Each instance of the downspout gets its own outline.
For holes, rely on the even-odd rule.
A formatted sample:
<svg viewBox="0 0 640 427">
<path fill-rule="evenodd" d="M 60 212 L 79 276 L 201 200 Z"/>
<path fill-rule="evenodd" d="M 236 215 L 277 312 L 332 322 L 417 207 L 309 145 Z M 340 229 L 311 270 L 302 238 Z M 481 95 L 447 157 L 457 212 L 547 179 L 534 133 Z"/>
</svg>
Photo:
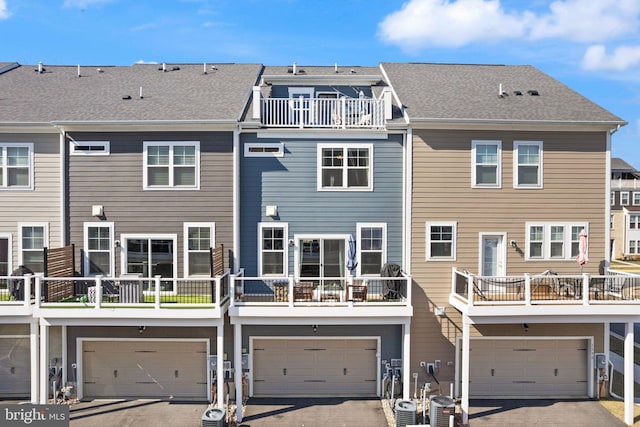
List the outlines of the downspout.
<svg viewBox="0 0 640 427">
<path fill-rule="evenodd" d="M 239 157 L 240 141 L 240 131 L 237 126 L 233 131 L 233 206 L 232 210 L 233 234 L 234 271 L 231 272 L 235 274 L 239 270 L 240 252 L 239 223 L 239 206 L 240 198 L 239 179 L 240 167 L 239 163 L 240 155 Z"/>
<path fill-rule="evenodd" d="M 67 209 L 66 208 L 66 155 L 65 145 L 66 139 L 66 133 L 63 127 L 55 125 L 53 126 L 58 130 L 60 135 L 59 140 L 60 162 L 60 193 L 59 197 L 60 209 L 60 243 L 61 247 L 66 246 L 67 227 L 66 220 Z"/>
<path fill-rule="evenodd" d="M 411 126 L 404 135 L 405 139 L 405 144 L 404 144 L 406 152 L 405 157 L 405 173 L 404 177 L 405 185 L 405 196 L 404 215 L 403 219 L 404 225 L 404 234 L 403 239 L 405 247 L 404 248 L 404 253 L 403 266 L 405 271 L 409 276 L 412 274 L 411 269 L 411 253 L 412 213 L 412 185 L 413 181 L 412 176 L 413 165 L 412 154 L 413 139 Z M 412 286 L 411 282 L 408 286 Z"/>
</svg>

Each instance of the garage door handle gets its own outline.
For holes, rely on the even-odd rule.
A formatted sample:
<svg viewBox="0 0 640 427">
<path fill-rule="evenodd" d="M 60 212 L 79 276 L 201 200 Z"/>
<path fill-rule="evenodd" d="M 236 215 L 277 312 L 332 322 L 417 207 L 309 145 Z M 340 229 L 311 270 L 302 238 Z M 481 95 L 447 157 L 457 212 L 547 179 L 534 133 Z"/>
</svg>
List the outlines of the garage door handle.
<svg viewBox="0 0 640 427">
<path fill-rule="evenodd" d="M 495 369 L 492 368 L 491 371 L 491 376 L 494 376 L 495 372 Z"/>
<path fill-rule="evenodd" d="M 558 368 L 554 369 L 554 376 L 556 376 L 557 378 L 558 374 L 558 369 L 556 369 Z"/>
<path fill-rule="evenodd" d="M 286 376 L 287 374 L 287 369 L 285 368 L 283 368 L 283 375 Z"/>
<path fill-rule="evenodd" d="M 118 374 L 118 371 L 116 370 L 113 371 L 114 378 L 117 378 Z"/>
<path fill-rule="evenodd" d="M 347 373 L 347 368 L 344 368 L 343 371 L 343 375 L 345 375 L 346 377 Z"/>
<path fill-rule="evenodd" d="M 178 378 L 179 376 L 179 371 L 177 370 L 175 370 L 174 373 L 175 378 Z"/>
</svg>

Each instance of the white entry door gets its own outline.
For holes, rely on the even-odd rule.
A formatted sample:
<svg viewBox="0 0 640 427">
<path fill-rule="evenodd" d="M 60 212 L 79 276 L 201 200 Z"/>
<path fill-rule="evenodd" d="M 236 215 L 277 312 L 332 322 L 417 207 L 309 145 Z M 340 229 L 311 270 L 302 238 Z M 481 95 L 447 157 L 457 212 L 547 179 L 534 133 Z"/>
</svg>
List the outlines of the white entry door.
<svg viewBox="0 0 640 427">
<path fill-rule="evenodd" d="M 501 234 L 481 234 L 480 269 L 480 275 L 485 276 L 506 276 L 506 268 L 505 235 Z"/>
</svg>

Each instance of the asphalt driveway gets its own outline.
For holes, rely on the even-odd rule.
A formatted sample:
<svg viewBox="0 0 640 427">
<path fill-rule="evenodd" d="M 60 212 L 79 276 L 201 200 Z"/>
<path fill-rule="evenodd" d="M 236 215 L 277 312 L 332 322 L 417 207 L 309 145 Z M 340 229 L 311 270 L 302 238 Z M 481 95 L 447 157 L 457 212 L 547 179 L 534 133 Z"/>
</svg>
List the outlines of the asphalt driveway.
<svg viewBox="0 0 640 427">
<path fill-rule="evenodd" d="M 593 400 L 567 400 L 545 399 L 509 400 L 471 400 L 469 412 L 469 427 L 521 427 L 528 426 L 545 427 L 555 426 L 562 427 L 573 426 L 578 427 L 591 426 L 622 427 L 626 426 L 597 401 Z"/>
<path fill-rule="evenodd" d="M 346 427 L 389 427 L 383 410 L 381 402 L 378 398 L 251 398 L 246 405 L 244 420 L 238 427 L 325 427 L 329 426 Z"/>
</svg>

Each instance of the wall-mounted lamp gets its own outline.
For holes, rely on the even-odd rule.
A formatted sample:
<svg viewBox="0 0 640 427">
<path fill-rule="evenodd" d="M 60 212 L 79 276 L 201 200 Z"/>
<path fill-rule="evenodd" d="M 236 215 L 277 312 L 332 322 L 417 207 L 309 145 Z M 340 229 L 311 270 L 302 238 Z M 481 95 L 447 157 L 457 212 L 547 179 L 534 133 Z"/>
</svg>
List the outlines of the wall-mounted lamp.
<svg viewBox="0 0 640 427">
<path fill-rule="evenodd" d="M 515 248 L 517 248 L 518 247 L 516 242 L 515 240 L 511 240 L 510 243 L 511 246 Z"/>
<path fill-rule="evenodd" d="M 116 248 L 120 248 L 121 244 L 120 240 L 115 240 L 114 243 L 114 247 Z"/>
<path fill-rule="evenodd" d="M 278 209 L 276 205 L 268 205 L 265 207 L 266 211 L 266 216 L 273 217 L 271 218 L 278 216 Z"/>
<path fill-rule="evenodd" d="M 525 333 L 528 332 L 529 328 L 529 325 L 527 323 L 523 323 L 522 326 Z"/>
<path fill-rule="evenodd" d="M 316 333 L 318 329 L 318 325 L 312 325 L 313 332 Z"/>
<path fill-rule="evenodd" d="M 145 331 L 146 327 L 147 326 L 139 326 L 138 329 L 139 334 L 141 334 Z"/>
<path fill-rule="evenodd" d="M 104 206 L 102 205 L 92 205 L 92 216 L 99 217 L 103 217 L 104 215 Z"/>
<path fill-rule="evenodd" d="M 515 240 L 510 240 L 510 246 L 514 248 L 517 253 L 521 255 L 524 255 L 524 253 L 522 249 L 520 248 Z"/>
<path fill-rule="evenodd" d="M 288 242 L 288 246 L 291 247 L 295 246 L 295 241 L 292 239 L 291 238 Z"/>
</svg>

